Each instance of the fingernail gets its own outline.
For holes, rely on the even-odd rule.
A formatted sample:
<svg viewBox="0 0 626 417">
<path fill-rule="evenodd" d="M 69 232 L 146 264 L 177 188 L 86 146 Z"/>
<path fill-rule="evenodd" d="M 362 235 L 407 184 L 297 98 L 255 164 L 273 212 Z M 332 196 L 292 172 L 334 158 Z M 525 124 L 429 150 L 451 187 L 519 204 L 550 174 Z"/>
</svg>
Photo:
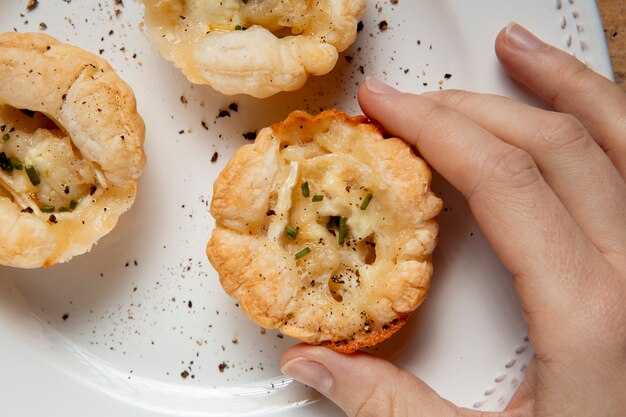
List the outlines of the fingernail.
<svg viewBox="0 0 626 417">
<path fill-rule="evenodd" d="M 381 94 L 392 94 L 399 93 L 399 91 L 385 83 L 375 78 L 371 77 L 367 77 L 365 83 L 369 91 L 374 93 Z"/>
<path fill-rule="evenodd" d="M 517 48 L 525 50 L 536 50 L 541 49 L 547 46 L 546 44 L 523 27 L 516 23 L 510 23 L 505 30 L 505 41 L 510 45 Z"/>
<path fill-rule="evenodd" d="M 307 360 L 303 358 L 295 358 L 285 363 L 281 368 L 282 372 L 298 381 L 315 389 L 322 394 L 328 394 L 333 384 L 333 378 L 330 372 L 324 366 L 319 363 Z"/>
</svg>

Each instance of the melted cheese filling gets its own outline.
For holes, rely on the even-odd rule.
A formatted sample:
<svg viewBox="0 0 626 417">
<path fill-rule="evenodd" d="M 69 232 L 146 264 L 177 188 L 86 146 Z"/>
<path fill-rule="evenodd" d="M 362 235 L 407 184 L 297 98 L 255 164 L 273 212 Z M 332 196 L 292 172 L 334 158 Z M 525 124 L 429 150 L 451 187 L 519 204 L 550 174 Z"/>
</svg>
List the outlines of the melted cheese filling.
<svg viewBox="0 0 626 417">
<path fill-rule="evenodd" d="M 291 28 L 294 34 L 301 33 L 310 21 L 308 14 L 311 1 L 299 0 L 249 0 L 245 3 L 240 0 L 186 0 L 184 4 L 184 16 L 192 21 L 204 26 L 205 30 L 230 31 L 255 25 L 260 25 L 273 32 L 277 32 L 284 28 Z"/>
<path fill-rule="evenodd" d="M 302 287 L 292 302 L 292 315 L 298 317 L 297 326 L 317 326 L 321 323 L 344 328 L 349 339 L 351 333 L 374 327 L 372 317 L 379 319 L 378 327 L 395 317 L 380 317 L 375 306 L 368 305 L 368 300 L 377 299 L 376 280 L 393 270 L 406 237 L 401 231 L 400 220 L 389 206 L 394 201 L 384 184 L 373 169 L 350 154 L 344 153 L 330 153 L 315 142 L 285 146 L 280 153 L 284 163 L 278 178 L 287 178 L 278 185 L 275 213 L 268 228 L 268 237 L 278 237 L 279 243 L 289 255 L 294 257 L 303 250 L 309 249 L 310 253 L 295 261 Z M 339 221 L 342 217 L 346 219 L 346 237 L 341 245 Z M 298 230 L 296 238 L 292 240 L 284 229 L 288 225 Z M 309 191 L 308 197 L 303 196 L 302 185 L 306 181 Z M 362 205 L 370 193 L 372 197 L 367 206 Z M 354 323 L 357 316 L 361 322 Z M 287 195 L 290 201 L 285 205 Z M 311 328 L 311 332 L 320 330 Z"/>
<path fill-rule="evenodd" d="M 89 195 L 94 185 L 99 183 L 97 172 L 88 161 L 84 160 L 73 146 L 69 137 L 51 121 L 39 113 L 25 113 L 3 104 L 0 108 L 0 158 L 11 160 L 11 167 L 4 165 L 0 172 L 0 190 L 4 189 L 3 196 L 9 196 L 23 209 L 29 207 L 35 211 L 42 207 L 54 207 L 54 211 L 73 209 L 84 196 Z M 35 171 L 41 183 L 34 185 L 28 173 L 30 166 Z"/>
</svg>

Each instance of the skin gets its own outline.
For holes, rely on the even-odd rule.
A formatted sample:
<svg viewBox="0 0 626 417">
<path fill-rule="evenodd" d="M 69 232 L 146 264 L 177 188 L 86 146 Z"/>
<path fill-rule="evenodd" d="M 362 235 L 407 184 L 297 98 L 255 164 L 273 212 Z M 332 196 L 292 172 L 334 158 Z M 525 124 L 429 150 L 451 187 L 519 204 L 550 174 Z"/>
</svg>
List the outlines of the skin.
<svg viewBox="0 0 626 417">
<path fill-rule="evenodd" d="M 626 138 L 626 94 L 608 80 L 589 69 L 569 55 L 538 40 L 519 25 L 511 24 L 498 35 L 495 48 L 502 66 L 514 80 L 553 106 L 554 111 L 542 110 L 502 97 L 459 91 L 446 91 L 416 95 L 401 92 L 370 78 L 361 87 L 358 98 L 365 114 L 381 123 L 391 133 L 416 146 L 431 166 L 463 193 L 487 239 L 511 273 L 523 311 L 535 357 L 519 390 L 504 412 L 488 413 L 459 408 L 443 399 L 418 378 L 381 359 L 361 353 L 346 356 L 321 347 L 298 345 L 286 352 L 281 363 L 283 372 L 313 387 L 341 407 L 348 416 L 454 416 L 481 417 L 626 416 Z"/>
</svg>

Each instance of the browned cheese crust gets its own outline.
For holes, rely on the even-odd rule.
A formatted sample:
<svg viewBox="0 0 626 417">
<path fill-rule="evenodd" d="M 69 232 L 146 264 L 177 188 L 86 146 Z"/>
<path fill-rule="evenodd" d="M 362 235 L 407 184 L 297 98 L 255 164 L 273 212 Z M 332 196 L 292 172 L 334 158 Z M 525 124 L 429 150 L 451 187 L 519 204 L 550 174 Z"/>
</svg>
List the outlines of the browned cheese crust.
<svg viewBox="0 0 626 417">
<path fill-rule="evenodd" d="M 341 352 L 348 352 L 383 341 L 399 329 L 427 295 L 432 273 L 431 255 L 436 243 L 438 228 L 435 218 L 443 204 L 430 190 L 431 173 L 427 164 L 402 140 L 395 138 L 384 139 L 381 130 L 363 117 L 350 117 L 338 111 L 327 111 L 315 116 L 295 111 L 283 122 L 260 131 L 254 144 L 245 145 L 237 151 L 215 183 L 211 211 L 217 223 L 207 247 L 207 255 L 219 274 L 222 286 L 228 294 L 239 301 L 240 308 L 251 320 L 266 328 L 278 328 L 284 333 L 307 343 L 324 345 Z"/>
</svg>

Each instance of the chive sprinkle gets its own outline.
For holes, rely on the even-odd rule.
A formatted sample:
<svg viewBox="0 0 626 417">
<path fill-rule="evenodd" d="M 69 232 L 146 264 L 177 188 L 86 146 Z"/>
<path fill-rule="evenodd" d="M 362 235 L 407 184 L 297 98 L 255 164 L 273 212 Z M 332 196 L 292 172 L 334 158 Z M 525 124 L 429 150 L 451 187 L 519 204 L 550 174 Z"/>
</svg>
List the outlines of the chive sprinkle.
<svg viewBox="0 0 626 417">
<path fill-rule="evenodd" d="M 242 26 L 240 25 L 236 25 L 235 27 L 235 31 L 239 31 L 242 30 Z"/>
<path fill-rule="evenodd" d="M 333 229 L 334 226 L 338 224 L 339 218 L 338 216 L 330 216 L 329 219 L 328 224 L 327 222 L 326 228 L 329 230 Z"/>
<path fill-rule="evenodd" d="M 310 191 L 308 182 L 304 182 L 301 186 L 301 190 L 302 194 L 305 198 L 308 198 L 310 195 Z"/>
<path fill-rule="evenodd" d="M 370 192 L 365 198 L 360 207 L 361 210 L 366 210 L 371 201 L 373 197 L 373 196 Z"/>
<path fill-rule="evenodd" d="M 307 247 L 300 251 L 295 255 L 295 259 L 298 260 L 311 253 L 311 249 Z"/>
<path fill-rule="evenodd" d="M 26 166 L 26 172 L 32 185 L 36 186 L 40 184 L 41 182 L 40 178 L 37 171 L 33 165 L 30 165 Z"/>
<path fill-rule="evenodd" d="M 339 231 L 338 242 L 340 246 L 344 246 L 345 240 L 347 233 L 347 229 L 346 225 L 347 219 L 346 217 L 341 217 L 339 223 Z"/>
<path fill-rule="evenodd" d="M 299 231 L 299 228 L 297 228 L 291 225 L 287 225 L 285 228 L 285 232 L 288 239 L 293 240 L 295 240 Z"/>
<path fill-rule="evenodd" d="M 72 210 L 76 209 L 76 208 L 78 204 L 79 203 L 75 200 L 71 200 L 69 205 L 69 209 Z"/>
<path fill-rule="evenodd" d="M 55 206 L 44 206 L 40 208 L 41 211 L 45 213 L 50 213 L 54 212 L 55 208 Z"/>
<path fill-rule="evenodd" d="M 324 198 L 324 196 L 322 195 L 315 195 L 312 197 L 312 201 L 315 202 L 321 202 Z"/>
<path fill-rule="evenodd" d="M 10 163 L 13 168 L 17 170 L 21 170 L 23 169 L 23 165 L 19 160 L 19 159 L 14 157 L 10 157 L 9 160 Z"/>
<path fill-rule="evenodd" d="M 10 140 L 10 135 L 7 133 L 5 133 L 2 137 L 3 141 L 5 141 L 5 142 Z"/>
<path fill-rule="evenodd" d="M 70 212 L 70 209 L 66 207 L 61 207 L 59 210 L 60 213 Z"/>
</svg>

